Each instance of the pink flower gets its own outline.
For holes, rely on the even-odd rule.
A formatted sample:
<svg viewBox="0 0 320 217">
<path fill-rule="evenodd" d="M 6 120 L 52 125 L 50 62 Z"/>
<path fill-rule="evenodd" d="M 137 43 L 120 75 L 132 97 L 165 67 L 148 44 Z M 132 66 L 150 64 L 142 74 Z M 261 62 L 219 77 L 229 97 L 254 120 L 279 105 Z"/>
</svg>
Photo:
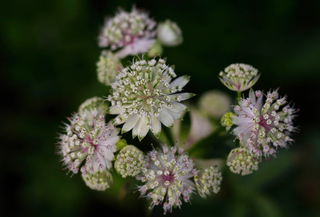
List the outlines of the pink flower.
<svg viewBox="0 0 320 217">
<path fill-rule="evenodd" d="M 279 97 L 277 90 L 268 92 L 266 102 L 263 104 L 263 95 L 261 91 L 254 91 L 251 89 L 249 94 L 249 98 L 241 98 L 239 101 L 239 105 L 232 106 L 236 114 L 237 115 L 232 117 L 232 123 L 237 126 L 232 132 L 240 141 L 241 147 L 246 147 L 253 156 L 257 158 L 261 158 L 263 154 L 266 159 L 271 155 L 275 156 L 276 151 L 274 148 L 282 147 L 283 148 L 287 148 L 290 143 L 294 141 L 290 136 L 292 132 L 296 132 L 297 128 L 293 126 L 293 120 L 297 111 L 288 105 L 286 105 L 286 97 L 280 98 Z"/>
</svg>

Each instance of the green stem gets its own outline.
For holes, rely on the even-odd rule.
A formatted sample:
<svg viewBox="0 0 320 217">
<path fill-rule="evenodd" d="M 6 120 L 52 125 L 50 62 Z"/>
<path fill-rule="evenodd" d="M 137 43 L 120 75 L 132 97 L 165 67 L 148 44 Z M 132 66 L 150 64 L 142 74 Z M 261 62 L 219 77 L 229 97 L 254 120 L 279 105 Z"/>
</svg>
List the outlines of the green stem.
<svg viewBox="0 0 320 217">
<path fill-rule="evenodd" d="M 240 105 L 238 104 L 240 97 L 241 99 L 241 92 L 237 92 L 237 96 L 235 101 L 235 105 Z"/>
</svg>

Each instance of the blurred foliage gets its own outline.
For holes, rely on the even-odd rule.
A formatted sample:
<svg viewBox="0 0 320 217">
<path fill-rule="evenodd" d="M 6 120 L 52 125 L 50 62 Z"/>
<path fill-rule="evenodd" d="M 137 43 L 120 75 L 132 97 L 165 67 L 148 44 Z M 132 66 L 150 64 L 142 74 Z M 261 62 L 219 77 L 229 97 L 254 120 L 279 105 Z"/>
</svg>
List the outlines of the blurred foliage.
<svg viewBox="0 0 320 217">
<path fill-rule="evenodd" d="M 145 198 L 138 199 L 139 193 L 129 193 L 136 188 L 115 175 L 113 187 L 105 192 L 95 192 L 85 186 L 80 175 L 76 175 L 71 178 L 62 171 L 58 156 L 54 155 L 57 134 L 60 130 L 59 125 L 86 99 L 93 96 L 107 96 L 110 90 L 97 81 L 95 65 L 100 53 L 97 43 L 97 35 L 105 17 L 113 16 L 119 5 L 127 10 L 131 9 L 132 1 L 74 0 L 41 1 L 37 0 L 5 0 L 0 2 L 0 76 L 2 92 L 1 115 L 1 134 L 2 142 L 0 202 L 1 216 L 70 216 L 117 215 L 162 216 L 162 207 L 157 207 L 148 213 Z M 320 141 L 319 130 L 320 112 L 318 112 L 317 99 L 320 67 L 320 1 L 313 0 L 229 1 L 189 1 L 179 0 L 147 1 L 138 0 L 136 4 L 138 8 L 145 8 L 158 21 L 163 21 L 168 18 L 176 22 L 183 31 L 184 43 L 176 48 L 164 48 L 163 56 L 168 58 L 168 64 L 175 64 L 177 74 L 191 74 L 191 81 L 184 89 L 199 94 L 207 90 L 220 89 L 235 97 L 218 81 L 217 74 L 231 63 L 243 62 L 258 68 L 262 73 L 261 78 L 253 88 L 267 90 L 281 86 L 280 94 L 287 95 L 301 110 L 296 122 L 302 132 L 295 135 L 296 143 L 288 150 L 280 150 L 277 158 L 261 164 L 258 171 L 246 177 L 241 177 L 231 173 L 225 167 L 223 174 L 222 190 L 216 196 L 203 199 L 195 195 L 191 204 L 182 204 L 182 211 L 174 208 L 172 216 L 320 216 Z M 142 149 L 149 150 L 151 139 L 139 143 L 137 139 L 132 140 L 129 135 L 124 135 L 130 144 L 138 144 Z M 197 96 L 190 101 L 196 102 Z"/>
</svg>

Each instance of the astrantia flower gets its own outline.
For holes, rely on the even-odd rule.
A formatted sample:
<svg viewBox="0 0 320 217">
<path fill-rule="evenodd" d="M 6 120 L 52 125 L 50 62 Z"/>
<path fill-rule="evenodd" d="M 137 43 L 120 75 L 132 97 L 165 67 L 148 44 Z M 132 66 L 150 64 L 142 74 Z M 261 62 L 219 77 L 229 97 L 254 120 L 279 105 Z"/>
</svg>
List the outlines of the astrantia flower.
<svg viewBox="0 0 320 217">
<path fill-rule="evenodd" d="M 146 195 L 147 198 L 152 200 L 150 208 L 163 203 L 164 215 L 168 211 L 172 212 L 172 208 L 178 206 L 180 209 L 182 204 L 182 199 L 186 202 L 188 202 L 190 198 L 190 194 L 194 192 L 194 183 L 190 179 L 198 172 L 194 168 L 194 163 L 187 155 L 183 153 L 183 149 L 174 147 L 170 148 L 163 146 L 162 150 L 158 151 L 154 150 L 148 153 L 146 157 L 146 163 L 145 167 L 142 171 L 142 175 L 137 176 L 137 178 L 146 184 L 138 187 L 141 195 Z"/>
<path fill-rule="evenodd" d="M 296 115 L 293 115 L 298 111 L 285 104 L 286 104 L 286 97 L 280 98 L 279 97 L 277 90 L 268 92 L 266 101 L 263 105 L 263 95 L 261 91 L 254 91 L 251 89 L 249 94 L 249 98 L 243 98 L 239 99 L 239 105 L 232 107 L 237 115 L 232 117 L 232 123 L 238 126 L 231 132 L 240 140 L 241 146 L 246 147 L 256 158 L 260 158 L 263 154 L 267 158 L 271 155 L 275 156 L 276 148 L 280 147 L 287 148 L 289 143 L 295 141 L 290 136 L 291 132 L 295 132 L 297 128 L 293 126 L 293 120 Z"/>
<path fill-rule="evenodd" d="M 105 123 L 105 106 L 98 103 L 101 98 L 93 98 L 88 100 L 80 106 L 78 113 L 73 114 L 71 118 L 69 118 L 70 124 L 65 123 L 65 128 L 64 126 L 65 134 L 60 134 L 60 140 L 58 148 L 58 152 L 62 157 L 63 164 L 71 171 L 74 173 L 78 173 L 80 167 L 83 161 L 85 161 L 85 165 L 80 168 L 83 175 L 88 173 L 92 174 L 101 173 L 112 167 L 111 161 L 114 159 L 114 153 L 117 149 L 116 143 L 120 140 L 118 134 L 120 131 L 111 124 L 107 125 Z"/>
<path fill-rule="evenodd" d="M 216 118 L 220 118 L 222 115 L 230 110 L 231 98 L 225 93 L 221 91 L 217 90 L 213 90 L 204 93 L 199 100 L 199 108 L 207 114 L 211 116 Z"/>
<path fill-rule="evenodd" d="M 245 175 L 251 174 L 253 171 L 257 171 L 258 169 L 258 165 L 259 161 L 256 160 L 249 151 L 245 148 L 236 148 L 232 150 L 231 150 L 228 157 L 227 162 L 227 166 L 229 166 L 231 172 L 238 174 Z"/>
<path fill-rule="evenodd" d="M 124 58 L 128 55 L 135 55 L 140 53 L 144 53 L 148 51 L 155 41 L 156 32 L 154 29 L 156 25 L 156 22 L 149 18 L 148 13 L 140 11 L 133 7 L 131 12 L 126 12 L 121 10 L 114 16 L 116 17 L 106 19 L 105 23 L 103 27 L 99 36 L 99 47 L 110 47 L 112 51 L 119 48 L 123 48 L 115 54 L 120 58 Z"/>
<path fill-rule="evenodd" d="M 107 99 L 111 102 L 111 106 L 108 112 L 111 114 L 120 114 L 115 118 L 114 125 L 125 123 L 122 128 L 122 134 L 132 129 L 133 137 L 138 136 L 139 140 L 143 139 L 149 130 L 150 128 L 155 135 L 158 138 L 161 131 L 161 122 L 168 127 L 172 127 L 175 119 L 182 119 L 180 113 L 189 109 L 179 102 L 188 99 L 195 95 L 190 93 L 176 93 L 179 91 L 189 82 L 190 78 L 189 76 L 182 76 L 171 82 L 172 78 L 177 77 L 172 67 L 167 66 L 164 59 L 159 59 L 158 63 L 154 58 L 148 62 L 144 60 L 136 61 L 130 66 L 123 69 L 119 74 L 116 81 L 112 85 L 112 95 L 109 95 Z"/>
<path fill-rule="evenodd" d="M 166 20 L 165 22 L 161 23 L 158 24 L 157 31 L 158 38 L 164 46 L 176 46 L 182 43 L 183 39 L 181 30 L 176 23 L 171 21 L 172 20 Z"/>
<path fill-rule="evenodd" d="M 121 149 L 121 150 L 117 156 L 117 158 L 115 161 L 115 168 L 120 175 L 124 178 L 128 176 L 134 176 L 138 175 L 141 171 L 145 164 L 144 157 L 144 153 L 134 146 L 132 145 L 128 145 Z"/>
<path fill-rule="evenodd" d="M 241 92 L 246 90 L 250 88 L 256 83 L 260 76 L 260 74 L 258 74 L 258 70 L 251 66 L 246 64 L 240 64 L 236 63 L 238 64 L 232 64 L 226 68 L 225 69 L 223 73 L 222 70 L 219 74 L 219 78 L 222 83 L 228 88 L 231 90 Z"/>
<path fill-rule="evenodd" d="M 211 193 L 212 192 L 216 194 L 220 191 L 220 185 L 222 180 L 222 176 L 221 172 L 219 172 L 216 166 L 212 166 L 209 168 L 203 169 L 200 171 L 198 173 L 194 178 L 199 195 L 204 198 L 207 196 L 205 195 L 210 195 Z"/>
<path fill-rule="evenodd" d="M 97 172 L 93 174 L 87 173 L 82 173 L 82 175 L 83 179 L 88 187 L 94 190 L 103 191 L 110 187 L 110 183 L 111 185 L 113 181 L 111 173 L 107 170 L 102 171 L 104 172 Z"/>
<path fill-rule="evenodd" d="M 113 54 L 109 51 L 103 50 L 97 63 L 97 73 L 99 82 L 103 83 L 104 84 L 109 85 L 115 80 L 116 76 L 118 73 L 117 71 L 121 69 L 121 67 L 119 59 Z"/>
</svg>

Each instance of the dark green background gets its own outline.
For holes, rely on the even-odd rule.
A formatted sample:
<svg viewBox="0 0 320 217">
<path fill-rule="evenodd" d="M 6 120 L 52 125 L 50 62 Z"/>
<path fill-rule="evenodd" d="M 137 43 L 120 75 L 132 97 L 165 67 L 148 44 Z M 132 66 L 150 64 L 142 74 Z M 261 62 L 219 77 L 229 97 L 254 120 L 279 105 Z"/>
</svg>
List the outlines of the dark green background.
<svg viewBox="0 0 320 217">
<path fill-rule="evenodd" d="M 296 143 L 288 150 L 280 150 L 277 158 L 261 164 L 259 171 L 247 177 L 241 177 L 224 170 L 224 179 L 220 193 L 216 196 L 204 200 L 195 195 L 191 205 L 183 203 L 182 210 L 174 209 L 172 216 L 320 216 L 320 210 L 320 125 L 319 97 L 320 47 L 320 1 L 277 0 L 267 1 L 246 0 L 240 1 L 205 1 L 160 0 L 156 1 L 136 1 L 137 7 L 146 9 L 158 21 L 163 21 L 167 18 L 177 22 L 183 31 L 184 43 L 176 48 L 165 48 L 164 56 L 168 58 L 168 64 L 176 64 L 176 74 L 191 74 L 191 81 L 185 89 L 201 95 L 205 90 L 217 89 L 224 90 L 233 97 L 233 93 L 224 88 L 217 78 L 218 73 L 231 63 L 244 62 L 257 68 L 263 73 L 255 88 L 266 90 L 281 87 L 279 91 L 281 95 L 287 94 L 297 108 L 301 109 L 295 125 L 300 126 L 301 132 L 295 135 Z M 133 2 L 124 0 L 110 1 L 94 0 L 24 1 L 13 0 L 0 2 L 0 49 L 1 111 L 0 216 L 118 216 L 138 214 L 145 215 L 145 198 L 136 199 L 139 193 L 127 195 L 122 201 L 116 198 L 111 189 L 104 192 L 95 192 L 85 186 L 79 174 L 71 178 L 62 171 L 58 156 L 54 154 L 57 134 L 60 130 L 59 125 L 86 99 L 93 96 L 107 96 L 108 90 L 96 80 L 95 64 L 101 51 L 97 46 L 97 35 L 105 16 L 112 16 L 119 5 L 129 11 Z M 162 210 L 158 206 L 151 215 L 162 216 Z M 200 97 L 194 97 L 194 103 Z"/>
</svg>

